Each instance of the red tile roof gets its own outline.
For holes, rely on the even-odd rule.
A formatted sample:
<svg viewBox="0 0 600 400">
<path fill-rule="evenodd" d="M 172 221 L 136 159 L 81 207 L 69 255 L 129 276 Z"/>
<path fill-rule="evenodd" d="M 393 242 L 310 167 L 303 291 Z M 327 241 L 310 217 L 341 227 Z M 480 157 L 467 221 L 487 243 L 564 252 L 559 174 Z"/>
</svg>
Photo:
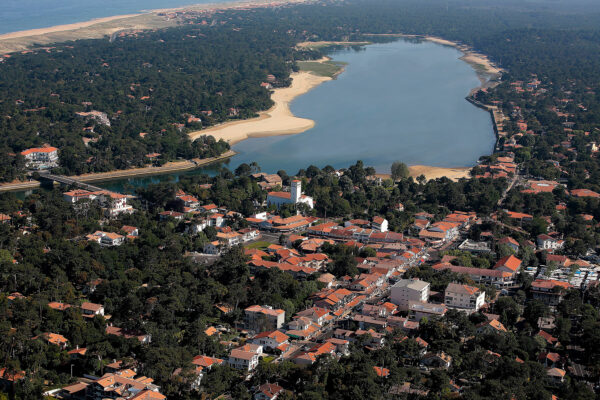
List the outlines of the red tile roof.
<svg viewBox="0 0 600 400">
<path fill-rule="evenodd" d="M 27 149 L 21 152 L 21 155 L 25 156 L 34 153 L 48 153 L 53 152 L 58 150 L 57 148 L 53 147 L 44 147 L 40 148 L 33 148 Z"/>
<path fill-rule="evenodd" d="M 502 267 L 505 267 L 514 272 L 518 270 L 521 265 L 521 260 L 514 256 L 515 255 L 512 255 L 501 258 L 495 265 L 494 268 L 495 270 Z"/>
</svg>

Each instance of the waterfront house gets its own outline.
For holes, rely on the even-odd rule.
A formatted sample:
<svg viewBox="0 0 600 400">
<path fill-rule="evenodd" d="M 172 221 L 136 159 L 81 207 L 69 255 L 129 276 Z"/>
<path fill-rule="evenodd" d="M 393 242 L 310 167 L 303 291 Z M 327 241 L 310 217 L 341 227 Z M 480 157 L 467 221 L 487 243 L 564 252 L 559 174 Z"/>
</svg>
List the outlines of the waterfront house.
<svg viewBox="0 0 600 400">
<path fill-rule="evenodd" d="M 39 148 L 33 148 L 27 149 L 21 152 L 21 154 L 26 160 L 26 165 L 28 168 L 40 170 L 53 168 L 58 166 L 58 149 L 54 147 L 50 146 L 47 146 Z"/>
</svg>

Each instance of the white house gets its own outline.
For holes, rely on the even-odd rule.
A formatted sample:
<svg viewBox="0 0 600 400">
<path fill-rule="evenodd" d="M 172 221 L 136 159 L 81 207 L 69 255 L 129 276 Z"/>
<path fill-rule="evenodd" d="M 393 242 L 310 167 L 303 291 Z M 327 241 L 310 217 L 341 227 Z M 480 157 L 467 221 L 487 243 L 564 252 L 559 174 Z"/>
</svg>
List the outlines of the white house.
<svg viewBox="0 0 600 400">
<path fill-rule="evenodd" d="M 276 309 L 266 306 L 254 305 L 245 309 L 245 320 L 247 328 L 259 332 L 277 330 L 283 326 L 285 319 L 285 311 L 281 309 Z"/>
<path fill-rule="evenodd" d="M 117 216 L 122 213 L 133 213 L 133 207 L 127 204 L 128 196 L 122 194 L 109 191 L 100 191 L 98 192 L 93 192 L 97 197 L 103 207 L 106 207 L 106 214 L 111 217 Z"/>
<path fill-rule="evenodd" d="M 266 383 L 258 387 L 257 392 L 254 396 L 254 400 L 273 400 L 277 399 L 279 395 L 284 389 L 280 385 L 270 383 Z"/>
<path fill-rule="evenodd" d="M 72 190 L 74 191 L 70 191 L 63 193 L 63 199 L 68 202 L 73 204 L 76 203 L 81 200 L 94 200 L 97 196 L 92 192 L 85 190 Z"/>
<path fill-rule="evenodd" d="M 446 306 L 448 307 L 460 309 L 469 312 L 476 312 L 484 305 L 485 299 L 485 293 L 476 287 L 454 283 L 450 283 L 447 287 L 444 294 L 445 299 L 444 301 Z"/>
<path fill-rule="evenodd" d="M 85 317 L 93 317 L 97 315 L 105 316 L 105 311 L 103 305 L 94 303 L 87 302 L 83 302 L 85 303 L 82 303 L 81 308 L 82 312 Z"/>
<path fill-rule="evenodd" d="M 424 318 L 441 317 L 446 314 L 447 308 L 444 304 L 422 303 L 424 302 L 409 301 L 409 318 L 415 321 L 420 321 Z"/>
<path fill-rule="evenodd" d="M 259 361 L 259 356 L 262 354 L 263 350 L 262 346 L 253 344 L 247 344 L 239 348 L 232 350 L 228 359 L 228 364 L 233 368 L 247 371 L 251 371 L 255 369 L 258 365 Z"/>
<path fill-rule="evenodd" d="M 111 232 L 96 231 L 96 232 L 87 236 L 88 241 L 94 241 L 98 243 L 103 246 L 117 246 L 121 245 L 124 241 L 125 237 L 119 234 Z"/>
<path fill-rule="evenodd" d="M 311 209 L 314 208 L 314 203 L 313 198 L 302 194 L 301 181 L 299 180 L 293 180 L 290 188 L 290 192 L 269 192 L 267 198 L 267 205 L 274 205 L 279 208 L 281 206 L 285 204 L 295 204 L 302 203 L 308 205 Z"/>
<path fill-rule="evenodd" d="M 205 244 L 203 251 L 206 254 L 215 255 L 219 255 L 221 250 L 220 249 L 220 243 L 217 239 L 216 241 L 215 241 Z"/>
<path fill-rule="evenodd" d="M 254 344 L 263 346 L 265 348 L 269 348 L 274 349 L 284 344 L 288 343 L 289 337 L 280 331 L 277 330 L 273 331 L 268 331 L 260 333 L 252 338 L 252 343 Z"/>
<path fill-rule="evenodd" d="M 548 235 L 544 234 L 537 235 L 537 244 L 539 249 L 546 250 L 554 250 L 562 248 L 564 245 L 564 240 L 558 240 Z"/>
<path fill-rule="evenodd" d="M 398 305 L 400 310 L 408 311 L 410 302 L 417 302 L 426 303 L 429 298 L 430 284 L 427 282 L 415 279 L 402 279 L 393 286 L 392 285 L 390 298 L 392 303 Z"/>
<path fill-rule="evenodd" d="M 386 219 L 379 216 L 373 217 L 373 221 L 371 225 L 372 229 L 376 230 L 380 232 L 387 232 L 388 230 L 388 222 Z"/>
<path fill-rule="evenodd" d="M 49 147 L 33 148 L 27 149 L 21 152 L 21 155 L 25 157 L 26 161 L 26 167 L 40 170 L 43 169 L 49 169 L 58 166 L 58 149 L 54 147 L 48 146 Z"/>
</svg>

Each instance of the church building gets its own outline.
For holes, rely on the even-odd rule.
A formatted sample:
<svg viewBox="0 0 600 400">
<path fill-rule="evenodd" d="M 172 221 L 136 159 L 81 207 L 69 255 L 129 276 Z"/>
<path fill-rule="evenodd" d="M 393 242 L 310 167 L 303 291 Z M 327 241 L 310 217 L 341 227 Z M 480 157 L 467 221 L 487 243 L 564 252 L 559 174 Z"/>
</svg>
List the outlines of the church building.
<svg viewBox="0 0 600 400">
<path fill-rule="evenodd" d="M 295 180 L 291 182 L 290 192 L 269 192 L 267 198 L 267 203 L 269 206 L 273 204 L 277 206 L 277 208 L 284 204 L 294 204 L 303 203 L 308 205 L 311 209 L 314 208 L 314 203 L 313 198 L 302 194 L 301 181 L 299 180 Z"/>
</svg>

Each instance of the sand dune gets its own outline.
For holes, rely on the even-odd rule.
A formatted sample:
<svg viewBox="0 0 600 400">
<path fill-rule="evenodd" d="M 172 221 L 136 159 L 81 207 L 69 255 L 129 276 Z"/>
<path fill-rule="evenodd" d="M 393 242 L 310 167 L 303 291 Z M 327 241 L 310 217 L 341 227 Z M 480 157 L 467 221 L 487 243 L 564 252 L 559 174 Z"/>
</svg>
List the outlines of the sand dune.
<svg viewBox="0 0 600 400">
<path fill-rule="evenodd" d="M 3 34 L 0 35 L 0 40 L 13 39 L 41 35 L 45 35 L 51 33 L 70 31 L 88 27 L 95 25 L 122 19 L 139 16 L 141 14 L 131 14 L 127 15 L 122 15 L 95 19 L 83 22 L 76 23 L 36 29 L 26 30 Z"/>
<path fill-rule="evenodd" d="M 241 121 L 228 122 L 208 129 L 189 133 L 191 140 L 206 135 L 212 135 L 217 140 L 222 139 L 233 144 L 251 137 L 259 137 L 295 134 L 300 133 L 312 128 L 315 124 L 313 120 L 297 117 L 292 114 L 289 105 L 293 99 L 309 91 L 320 84 L 332 78 L 317 76 L 307 72 L 299 72 L 291 74 L 292 82 L 291 87 L 274 89 L 271 97 L 275 104 L 270 110 L 260 113 L 260 117 Z"/>
</svg>

